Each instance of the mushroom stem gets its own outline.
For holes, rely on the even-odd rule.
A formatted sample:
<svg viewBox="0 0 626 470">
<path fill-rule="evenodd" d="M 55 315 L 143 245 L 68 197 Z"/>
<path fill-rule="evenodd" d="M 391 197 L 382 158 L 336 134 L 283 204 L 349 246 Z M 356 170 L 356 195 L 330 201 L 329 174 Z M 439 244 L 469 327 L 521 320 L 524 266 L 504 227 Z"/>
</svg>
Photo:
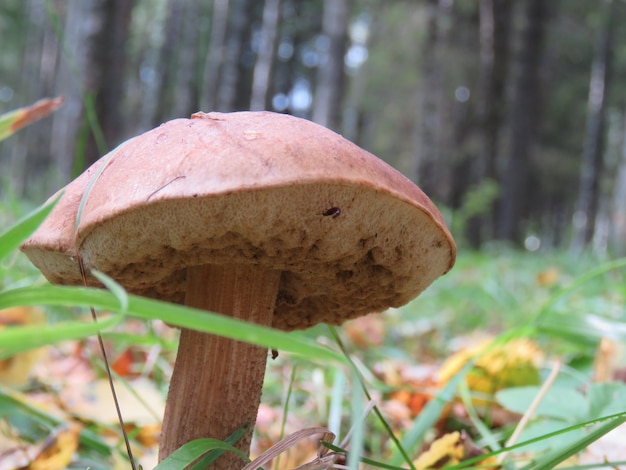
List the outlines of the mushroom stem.
<svg viewBox="0 0 626 470">
<path fill-rule="evenodd" d="M 182 445 L 194 439 L 210 437 L 223 440 L 243 425 L 249 424 L 250 428 L 244 437 L 237 442 L 236 447 L 248 455 L 252 433 L 260 401 L 266 364 L 267 349 L 253 345 L 191 330 L 182 329 L 179 347 L 166 405 L 158 460 L 162 460 Z M 259 324 L 271 326 L 281 273 L 256 266 L 235 265 L 231 266 L 206 266 L 188 267 L 187 278 L 186 305 L 223 314 Z M 227 452 L 216 461 L 211 468 L 216 469 L 242 468 L 244 462 L 233 453 Z"/>
</svg>

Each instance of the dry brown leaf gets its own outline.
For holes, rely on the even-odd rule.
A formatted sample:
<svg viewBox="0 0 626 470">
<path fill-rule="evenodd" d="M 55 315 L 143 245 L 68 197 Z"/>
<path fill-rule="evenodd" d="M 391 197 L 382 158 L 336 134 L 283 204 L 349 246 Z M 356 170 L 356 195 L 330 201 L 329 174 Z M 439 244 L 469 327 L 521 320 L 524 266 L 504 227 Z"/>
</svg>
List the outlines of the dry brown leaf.
<svg viewBox="0 0 626 470">
<path fill-rule="evenodd" d="M 541 286 L 546 287 L 550 287 L 556 284 L 560 280 L 561 274 L 559 269 L 553 267 L 545 270 L 539 273 L 536 277 L 537 283 Z"/>
<path fill-rule="evenodd" d="M 40 100 L 29 106 L 24 107 L 14 111 L 15 115 L 10 127 L 10 132 L 13 133 L 22 128 L 36 121 L 45 117 L 53 112 L 61 106 L 64 101 L 64 97 L 57 97 L 55 98 L 45 98 Z"/>
<path fill-rule="evenodd" d="M 271 463 L 276 464 L 275 460 L 281 458 L 281 468 L 299 468 L 303 470 L 307 469 L 309 464 L 317 465 L 320 461 L 327 460 L 331 461 L 334 455 L 331 455 L 326 458 L 328 449 L 321 445 L 321 441 L 333 442 L 335 435 L 326 428 L 322 427 L 314 427 L 302 429 L 291 434 L 269 448 L 242 469 L 245 470 L 252 470 Z M 313 441 L 315 441 L 316 455 L 311 455 L 311 446 Z M 304 447 L 306 457 L 302 460 L 302 447 Z M 296 452 L 287 452 L 296 446 Z M 318 465 L 311 468 L 325 468 Z M 294 454 L 298 457 L 293 461 Z M 288 458 L 289 462 L 285 463 Z"/>
<path fill-rule="evenodd" d="M 626 346 L 621 342 L 606 338 L 602 338 L 596 352 L 593 369 L 593 380 L 596 382 L 604 382 L 616 380 L 623 380 L 626 369 L 624 367 L 626 356 Z"/>
<path fill-rule="evenodd" d="M 145 425 L 140 427 L 138 432 L 135 437 L 136 440 L 145 447 L 156 447 L 159 443 L 159 439 L 161 431 L 161 426 L 160 422 L 155 424 L 151 424 Z"/>
<path fill-rule="evenodd" d="M 391 393 L 389 397 L 390 399 L 399 401 L 408 407 L 412 416 L 414 417 L 420 414 L 423 409 L 437 391 L 437 382 L 432 378 L 427 378 L 420 381 L 412 381 L 404 385 L 402 389 Z"/>
<path fill-rule="evenodd" d="M 117 356 L 111 364 L 111 368 L 118 376 L 125 377 L 135 377 L 139 375 L 140 371 L 138 365 L 144 364 L 146 360 L 146 356 L 144 352 L 136 348 L 127 348 L 122 353 Z"/>
</svg>

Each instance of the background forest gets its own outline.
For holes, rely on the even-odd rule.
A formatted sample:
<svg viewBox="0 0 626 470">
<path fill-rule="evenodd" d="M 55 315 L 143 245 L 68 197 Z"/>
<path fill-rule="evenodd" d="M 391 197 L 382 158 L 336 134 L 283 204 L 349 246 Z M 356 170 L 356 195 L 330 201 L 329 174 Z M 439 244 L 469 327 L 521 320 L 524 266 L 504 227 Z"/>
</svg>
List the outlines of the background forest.
<svg viewBox="0 0 626 470">
<path fill-rule="evenodd" d="M 338 459 L 349 458 L 349 468 L 464 468 L 481 462 L 493 468 L 539 470 L 564 462 L 571 469 L 625 467 L 626 411 L 625 357 L 626 325 L 626 96 L 619 79 L 626 71 L 626 1 L 612 0 L 0 0 L 0 115 L 46 97 L 64 96 L 64 104 L 51 115 L 9 137 L 4 120 L 0 125 L 0 470 L 36 470 L 38 461 L 57 460 L 53 468 L 129 469 L 94 333 L 101 332 L 119 388 L 135 393 L 121 398 L 134 449 L 145 469 L 157 465 L 156 447 L 179 334 L 171 325 L 222 335 L 281 350 L 277 359 L 269 361 L 252 453 L 261 456 L 288 434 L 323 425 L 337 434 Z M 50 208 L 40 208 L 20 218 L 121 142 L 168 120 L 199 112 L 250 110 L 286 112 L 324 124 L 387 161 L 421 186 L 443 212 L 460 249 L 455 268 L 407 306 L 348 322 L 340 329 L 323 325 L 282 336 L 280 348 L 254 325 L 222 326 L 218 317 L 187 319 L 175 306 L 99 289 L 64 288 L 48 284 L 17 250 Z M 267 469 L 295 468 L 322 459 L 316 443 L 275 460 Z M 84 312 L 86 304 L 98 308 L 99 324 Z M 128 311 L 117 305 L 130 298 Z"/>
<path fill-rule="evenodd" d="M 55 114 L 2 144 L 0 151 L 2 189 L 39 202 L 119 142 L 170 119 L 187 116 L 196 111 L 272 110 L 306 117 L 334 129 L 392 164 L 418 183 L 447 213 L 456 237 L 475 247 L 500 239 L 532 249 L 552 246 L 579 249 L 591 243 L 597 250 L 626 254 L 626 97 L 618 81 L 626 66 L 626 31 L 621 26 L 626 6 L 621 0 L 480 0 L 464 1 L 442 0 L 225 0 L 203 1 L 155 0 L 4 0 L 0 5 L 0 31 L 4 39 L 0 62 L 0 113 L 48 96 L 64 95 L 66 104 Z"/>
</svg>

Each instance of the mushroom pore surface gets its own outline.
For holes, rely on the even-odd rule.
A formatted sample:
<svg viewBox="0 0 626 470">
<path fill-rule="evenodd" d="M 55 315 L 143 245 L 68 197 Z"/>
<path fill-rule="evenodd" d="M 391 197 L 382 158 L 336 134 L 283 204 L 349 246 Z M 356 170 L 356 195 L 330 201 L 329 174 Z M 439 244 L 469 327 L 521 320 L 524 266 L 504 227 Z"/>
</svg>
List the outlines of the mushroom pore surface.
<svg viewBox="0 0 626 470">
<path fill-rule="evenodd" d="M 38 231 L 21 247 L 52 283 L 82 284 L 74 255 L 78 246 L 86 266 L 104 272 L 119 282 L 130 292 L 180 303 L 184 300 L 185 276 L 187 266 L 243 264 L 262 265 L 282 272 L 272 326 L 287 330 L 304 328 L 322 321 L 335 325 L 354 317 L 405 304 L 453 266 L 456 247 L 437 209 L 414 184 L 382 161 L 333 132 L 303 119 L 268 112 L 242 112 L 228 114 L 212 113 L 171 121 L 123 144 L 100 160 L 66 188 L 62 199 Z M 74 228 L 79 202 L 85 199 L 76 234 Z"/>
</svg>

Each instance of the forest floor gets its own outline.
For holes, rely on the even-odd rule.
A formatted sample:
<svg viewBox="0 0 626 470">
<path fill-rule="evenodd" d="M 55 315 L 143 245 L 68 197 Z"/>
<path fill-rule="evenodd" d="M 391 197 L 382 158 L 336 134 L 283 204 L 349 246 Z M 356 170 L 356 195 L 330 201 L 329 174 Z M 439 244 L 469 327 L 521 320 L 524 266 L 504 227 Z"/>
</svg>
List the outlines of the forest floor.
<svg viewBox="0 0 626 470">
<path fill-rule="evenodd" d="M 352 321 L 335 330 L 322 325 L 305 333 L 313 340 L 336 348 L 339 344 L 358 366 L 369 394 L 363 406 L 369 411 L 363 419 L 350 415 L 354 387 L 359 387 L 348 371 L 280 352 L 276 359 L 269 358 L 263 396 L 253 444 L 253 456 L 260 454 L 285 436 L 311 427 L 326 426 L 337 433 L 336 446 L 355 425 L 364 431 L 364 455 L 371 459 L 363 468 L 394 464 L 396 468 L 409 468 L 399 457 L 390 434 L 407 443 L 410 435 L 421 434 L 406 450 L 415 468 L 439 468 L 504 446 L 534 397 L 557 366 L 560 370 L 517 443 L 569 426 L 579 427 L 572 432 L 510 453 L 508 467 L 516 468 L 589 432 L 581 423 L 625 410 L 615 408 L 616 397 L 626 397 L 623 376 L 626 288 L 624 263 L 560 254 L 527 253 L 495 248 L 491 251 L 461 254 L 455 268 L 408 306 Z M 3 359 L 0 363 L 0 469 L 129 468 L 97 340 L 89 338 L 80 341 L 64 342 Z M 123 414 L 136 457 L 145 469 L 155 467 L 161 418 L 175 354 L 177 331 L 158 321 L 148 322 L 131 319 L 104 336 Z M 620 429 L 567 460 L 569 467 L 607 460 L 626 465 L 626 455 L 613 442 L 626 438 Z M 448 405 L 444 406 L 421 435 L 425 409 L 471 359 L 476 362 Z M 318 459 L 319 441 L 305 439 L 266 468 L 292 469 Z M 0 312 L 0 323 L 13 324 L 53 321 L 59 310 L 48 312 L 31 308 Z M 31 273 L 30 268 L 18 261 L 11 269 Z M 495 455 L 482 464 L 498 466 Z M 439 444 L 428 447 L 437 437 Z"/>
</svg>

